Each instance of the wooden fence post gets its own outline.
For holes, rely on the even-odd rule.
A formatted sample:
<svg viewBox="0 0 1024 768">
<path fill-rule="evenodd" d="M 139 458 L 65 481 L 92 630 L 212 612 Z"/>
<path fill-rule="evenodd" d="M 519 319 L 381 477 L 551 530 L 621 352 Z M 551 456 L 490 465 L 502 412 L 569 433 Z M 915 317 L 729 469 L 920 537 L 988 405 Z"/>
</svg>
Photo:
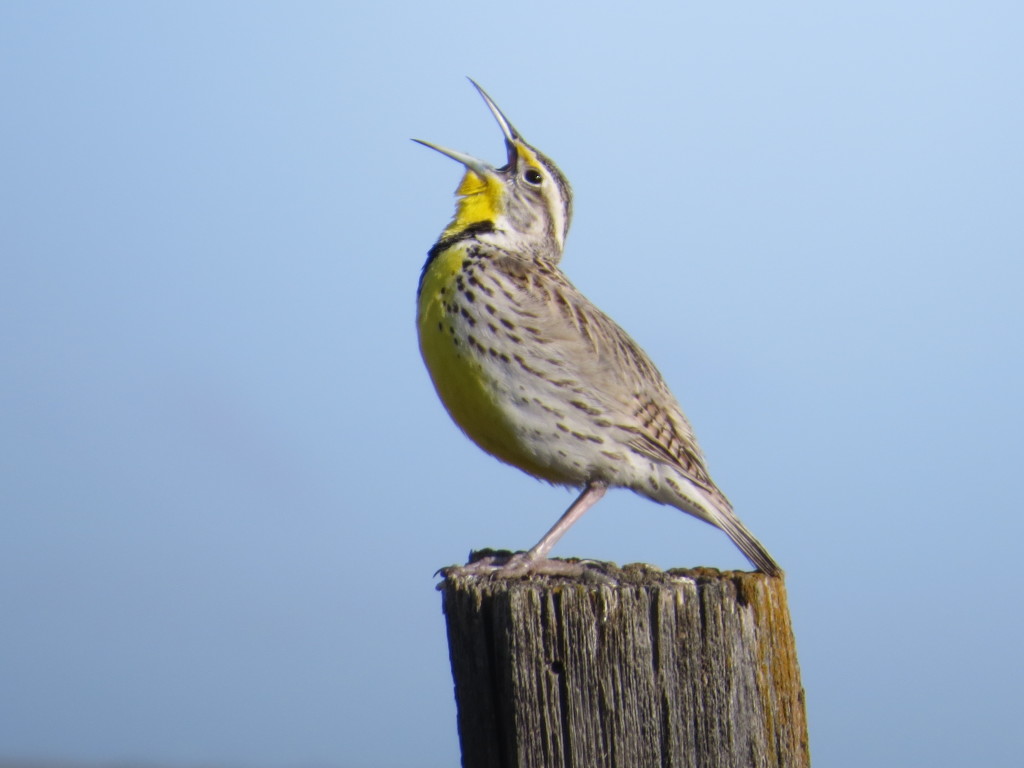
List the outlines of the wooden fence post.
<svg viewBox="0 0 1024 768">
<path fill-rule="evenodd" d="M 645 565 L 589 564 L 582 577 L 544 576 L 510 579 L 464 575 L 450 568 L 441 586 L 458 711 L 463 768 L 806 768 L 809 762 L 805 707 L 783 580 L 761 574 L 700 569 L 663 572 Z"/>
</svg>

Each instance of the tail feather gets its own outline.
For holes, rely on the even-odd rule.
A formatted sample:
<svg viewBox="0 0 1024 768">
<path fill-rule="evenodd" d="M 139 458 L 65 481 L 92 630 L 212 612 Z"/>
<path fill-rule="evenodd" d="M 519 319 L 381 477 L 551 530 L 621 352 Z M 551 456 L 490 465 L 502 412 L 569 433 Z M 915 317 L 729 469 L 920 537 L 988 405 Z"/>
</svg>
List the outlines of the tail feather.
<svg viewBox="0 0 1024 768">
<path fill-rule="evenodd" d="M 782 576 L 782 570 L 763 546 L 733 513 L 722 514 L 713 522 L 724 531 L 753 565 L 766 574 L 772 576 Z"/>
<path fill-rule="evenodd" d="M 641 491 L 645 495 L 659 502 L 669 504 L 724 531 L 751 563 L 761 571 L 771 576 L 781 576 L 782 570 L 765 548 L 745 526 L 735 514 L 729 501 L 712 482 L 699 483 L 676 470 L 673 477 L 664 477 L 659 494 L 653 494 Z"/>
<path fill-rule="evenodd" d="M 734 512 L 731 503 L 710 479 L 700 480 L 684 472 L 677 466 L 661 464 L 660 482 L 655 484 L 641 483 L 629 486 L 639 494 L 658 502 L 672 506 L 720 529 L 727 535 L 755 567 L 770 576 L 780 576 L 784 572 L 764 547 L 743 524 Z M 652 463 L 652 468 L 660 466 Z"/>
</svg>

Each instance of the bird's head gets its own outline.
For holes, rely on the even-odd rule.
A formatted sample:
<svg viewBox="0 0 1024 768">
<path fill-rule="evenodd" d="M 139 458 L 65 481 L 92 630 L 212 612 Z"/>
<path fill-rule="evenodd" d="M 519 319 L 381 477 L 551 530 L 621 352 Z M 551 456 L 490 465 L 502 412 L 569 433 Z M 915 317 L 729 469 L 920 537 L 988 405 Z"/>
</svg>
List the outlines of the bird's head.
<svg viewBox="0 0 1024 768">
<path fill-rule="evenodd" d="M 455 215 L 442 235 L 442 239 L 457 236 L 471 227 L 481 233 L 480 238 L 494 243 L 508 250 L 541 256 L 556 262 L 561 256 L 572 213 L 572 192 L 567 180 L 552 161 L 525 141 L 483 89 L 471 80 L 499 124 L 505 139 L 507 162 L 500 169 L 466 154 L 418 139 L 414 140 L 463 164 L 466 172 L 457 190 L 458 199 Z"/>
</svg>

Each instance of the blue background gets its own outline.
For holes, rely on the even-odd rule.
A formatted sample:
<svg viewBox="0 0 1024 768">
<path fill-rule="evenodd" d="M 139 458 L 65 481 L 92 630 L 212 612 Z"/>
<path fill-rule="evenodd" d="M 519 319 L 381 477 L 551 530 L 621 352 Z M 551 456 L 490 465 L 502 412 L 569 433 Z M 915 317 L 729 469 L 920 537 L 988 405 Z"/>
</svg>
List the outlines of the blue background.
<svg viewBox="0 0 1024 768">
<path fill-rule="evenodd" d="M 106 764 L 134 761 L 171 766 L 450 766 L 458 763 L 454 708 L 435 570 L 482 546 L 528 548 L 573 498 L 484 456 L 449 423 L 419 362 L 413 322 L 415 285 L 426 251 L 449 219 L 459 165 L 408 140 L 417 136 L 500 163 L 504 153 L 497 125 L 463 76 L 477 78 L 530 141 L 555 159 L 576 187 L 576 215 L 563 265 L 571 279 L 647 348 L 694 422 L 714 475 L 745 521 L 786 569 L 817 765 L 828 766 L 1019 766 L 1022 610 L 1020 472 L 1024 250 L 1024 11 L 1014 2 L 588 3 L 518 3 L 2 3 L 0 20 L 0 759 Z M 611 494 L 560 542 L 554 554 L 673 566 L 747 567 L 722 533 L 620 490 Z"/>
</svg>

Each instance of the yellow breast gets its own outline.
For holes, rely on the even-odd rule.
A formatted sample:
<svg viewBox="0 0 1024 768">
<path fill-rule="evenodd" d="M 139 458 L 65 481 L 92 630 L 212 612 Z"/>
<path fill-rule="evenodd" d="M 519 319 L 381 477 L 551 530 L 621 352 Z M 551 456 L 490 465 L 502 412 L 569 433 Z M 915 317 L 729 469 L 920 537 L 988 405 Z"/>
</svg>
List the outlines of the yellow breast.
<svg viewBox="0 0 1024 768">
<path fill-rule="evenodd" d="M 467 322 L 457 309 L 456 281 L 465 257 L 465 246 L 460 242 L 435 257 L 423 277 L 418 306 L 418 326 L 420 349 L 438 395 L 454 421 L 480 447 L 500 460 L 515 466 L 536 477 L 554 482 L 565 482 L 561 475 L 538 463 L 538 458 L 527 449 L 517 428 L 507 377 L 502 377 L 500 365 L 468 343 Z"/>
</svg>

